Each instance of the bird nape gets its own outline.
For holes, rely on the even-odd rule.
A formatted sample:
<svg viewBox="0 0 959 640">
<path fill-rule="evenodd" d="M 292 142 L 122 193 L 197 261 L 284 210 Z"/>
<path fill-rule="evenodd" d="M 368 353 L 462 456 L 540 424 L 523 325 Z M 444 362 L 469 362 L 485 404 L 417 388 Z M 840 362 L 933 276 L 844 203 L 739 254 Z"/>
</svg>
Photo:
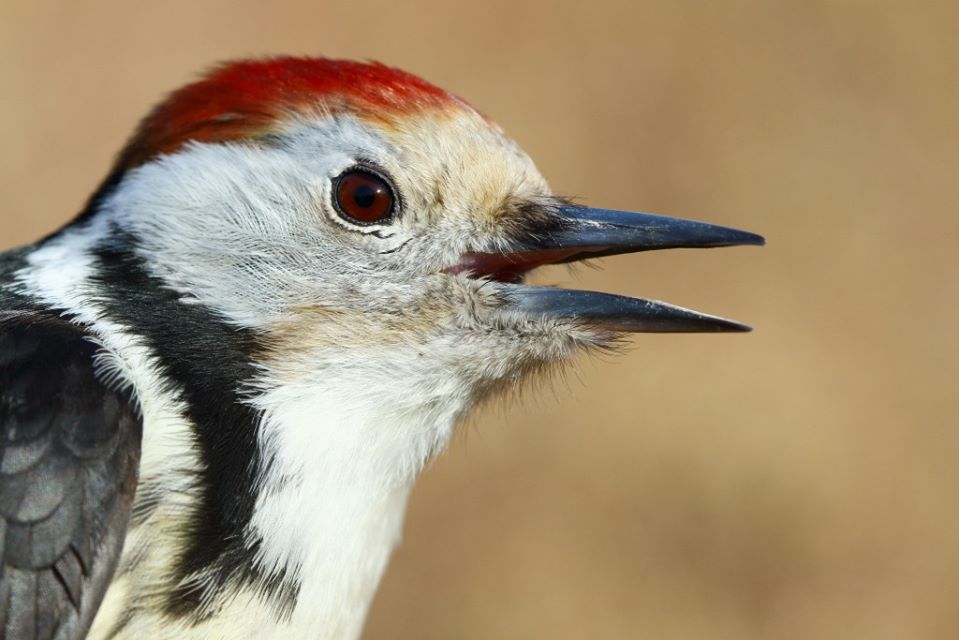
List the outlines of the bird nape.
<svg viewBox="0 0 959 640">
<path fill-rule="evenodd" d="M 455 426 L 478 400 L 538 370 L 632 332 L 744 331 L 742 324 L 650 300 L 524 284 L 525 275 L 537 266 L 653 249 L 763 244 L 758 235 L 701 222 L 583 207 L 554 195 L 527 155 L 492 122 L 457 97 L 407 73 L 379 64 L 302 57 L 228 63 L 169 96 L 144 119 L 100 188 L 73 222 L 35 244 L 0 254 L 0 523 L 4 528 L 0 623 L 5 638 L 355 638 L 401 528 L 405 503 L 419 470 L 448 443 Z"/>
</svg>

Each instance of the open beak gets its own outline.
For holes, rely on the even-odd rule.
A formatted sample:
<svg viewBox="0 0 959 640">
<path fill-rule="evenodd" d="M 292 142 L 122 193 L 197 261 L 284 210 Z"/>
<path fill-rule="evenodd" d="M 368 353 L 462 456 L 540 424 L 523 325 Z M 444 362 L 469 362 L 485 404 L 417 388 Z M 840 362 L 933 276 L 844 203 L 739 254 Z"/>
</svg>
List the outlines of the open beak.
<svg viewBox="0 0 959 640">
<path fill-rule="evenodd" d="M 469 254 L 453 271 L 467 271 L 474 275 L 504 282 L 505 295 L 513 308 L 534 316 L 573 320 L 612 331 L 631 332 L 739 332 L 751 330 L 747 325 L 656 301 L 596 292 L 543 287 L 524 286 L 520 283 L 525 272 L 542 265 L 561 263 L 612 255 L 668 248 L 703 248 L 745 245 L 764 245 L 764 239 L 756 234 L 702 222 L 649 214 L 590 208 L 568 205 L 558 209 L 549 226 L 528 231 L 508 253 Z"/>
</svg>

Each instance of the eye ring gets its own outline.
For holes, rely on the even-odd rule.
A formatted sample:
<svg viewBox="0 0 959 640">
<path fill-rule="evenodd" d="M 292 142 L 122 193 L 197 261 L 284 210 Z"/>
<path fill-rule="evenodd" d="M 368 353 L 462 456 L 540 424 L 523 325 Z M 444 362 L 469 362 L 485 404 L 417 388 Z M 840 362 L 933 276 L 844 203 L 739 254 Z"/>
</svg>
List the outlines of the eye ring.
<svg viewBox="0 0 959 640">
<path fill-rule="evenodd" d="M 350 223 L 361 226 L 368 226 L 387 223 L 394 217 L 397 204 L 395 190 L 390 181 L 378 172 L 364 166 L 355 166 L 346 170 L 334 179 L 332 185 L 332 201 L 339 215 Z"/>
</svg>

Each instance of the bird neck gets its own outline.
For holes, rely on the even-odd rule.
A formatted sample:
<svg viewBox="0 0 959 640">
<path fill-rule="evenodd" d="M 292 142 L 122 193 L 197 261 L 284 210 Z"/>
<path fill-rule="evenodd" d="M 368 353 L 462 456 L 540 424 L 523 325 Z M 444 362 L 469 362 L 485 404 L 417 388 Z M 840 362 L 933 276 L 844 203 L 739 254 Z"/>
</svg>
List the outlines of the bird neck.
<svg viewBox="0 0 959 640">
<path fill-rule="evenodd" d="M 421 470 L 449 441 L 456 425 L 476 400 L 477 387 L 471 372 L 428 357 L 430 347 L 411 335 L 400 341 L 351 340 L 323 323 L 321 317 L 298 330 L 294 341 L 267 334 L 268 350 L 260 355 L 257 379 L 244 393 L 245 401 L 260 417 L 257 432 L 261 467 L 256 486 L 256 500 L 248 526 L 248 536 L 257 543 L 257 566 L 265 576 L 281 576 L 297 589 L 287 614 L 274 619 L 282 637 L 354 638 L 360 633 L 365 615 L 400 534 L 408 496 Z"/>
<path fill-rule="evenodd" d="M 262 417 L 257 434 L 263 462 L 245 538 L 255 542 L 255 565 L 259 573 L 293 588 L 270 591 L 270 580 L 248 583 L 222 597 L 213 594 L 212 606 L 199 622 L 188 617 L 173 621 L 161 610 L 142 611 L 115 637 L 196 638 L 312 638 L 344 640 L 358 637 L 377 587 L 400 536 L 408 496 L 421 467 L 448 440 L 459 415 L 452 402 L 437 411 L 423 397 L 415 380 L 400 380 L 374 403 L 365 394 L 345 391 L 356 377 L 370 376 L 372 369 L 389 370 L 380 363 L 356 356 L 354 368 L 339 367 L 337 376 L 272 379 L 268 373 L 259 392 L 250 394 L 248 400 Z M 139 500 L 148 505 L 155 497 L 150 488 L 164 487 L 162 500 L 151 508 L 147 519 L 132 526 L 122 567 L 94 630 L 116 628 L 108 623 L 109 612 L 146 601 L 142 596 L 158 586 L 152 578 L 169 574 L 169 558 L 176 555 L 177 532 L 192 524 L 183 520 L 195 503 L 189 484 L 176 488 L 171 470 L 195 453 L 172 445 L 193 427 L 178 425 L 176 414 L 147 396 L 147 406 L 158 408 L 147 412 L 145 429 L 154 434 L 145 443 Z M 223 566 L 229 559 L 217 557 L 211 566 Z"/>
<path fill-rule="evenodd" d="M 427 410 L 405 411 L 395 391 L 382 393 L 377 403 L 344 388 L 366 368 L 338 369 L 338 375 L 317 381 L 315 375 L 298 380 L 287 380 L 255 399 L 263 413 L 262 442 L 268 454 L 251 526 L 260 542 L 261 562 L 268 571 L 294 576 L 298 589 L 295 605 L 285 624 L 290 637 L 353 638 L 359 634 L 365 615 L 392 551 L 399 540 L 408 495 L 421 467 L 437 449 L 444 447 L 458 416 L 449 408 L 439 415 Z"/>
</svg>

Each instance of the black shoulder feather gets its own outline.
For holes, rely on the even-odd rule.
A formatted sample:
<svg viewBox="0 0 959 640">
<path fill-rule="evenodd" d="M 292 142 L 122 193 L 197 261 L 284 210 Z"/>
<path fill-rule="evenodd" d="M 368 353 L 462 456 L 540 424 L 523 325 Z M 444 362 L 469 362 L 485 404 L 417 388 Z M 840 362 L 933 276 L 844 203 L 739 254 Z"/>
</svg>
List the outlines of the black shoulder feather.
<svg viewBox="0 0 959 640">
<path fill-rule="evenodd" d="M 135 491 L 140 450 L 142 423 L 134 402 L 126 391 L 112 388 L 96 375 L 98 346 L 84 330 L 48 312 L 0 312 L 0 559 L 0 637 L 10 640 L 82 638 L 87 632 L 112 576 L 121 551 Z"/>
</svg>

